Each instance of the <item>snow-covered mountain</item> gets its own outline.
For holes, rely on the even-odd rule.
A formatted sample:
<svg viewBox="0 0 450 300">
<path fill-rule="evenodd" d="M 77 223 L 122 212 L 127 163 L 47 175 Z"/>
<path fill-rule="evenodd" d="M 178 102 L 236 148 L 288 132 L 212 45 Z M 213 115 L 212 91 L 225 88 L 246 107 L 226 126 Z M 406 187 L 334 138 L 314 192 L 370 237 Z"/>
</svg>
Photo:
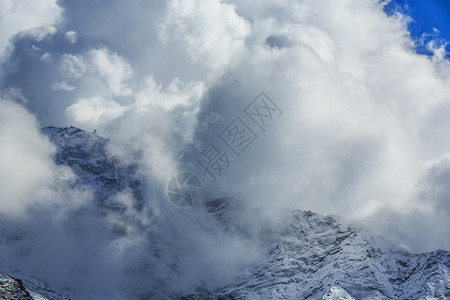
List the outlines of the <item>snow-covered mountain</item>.
<svg viewBox="0 0 450 300">
<path fill-rule="evenodd" d="M 400 249 L 380 238 L 371 234 L 360 225 L 344 225 L 331 216 L 323 216 L 310 212 L 297 211 L 287 223 L 280 236 L 274 243 L 265 263 L 254 266 L 250 273 L 242 275 L 235 283 L 214 294 L 215 298 L 227 299 L 370 299 L 450 299 L 450 253 L 442 250 L 423 254 L 412 254 Z"/>
<path fill-rule="evenodd" d="M 130 299 L 321 299 L 329 300 L 372 299 L 399 299 L 412 300 L 450 299 L 450 252 L 441 250 L 422 254 L 412 254 L 367 231 L 364 227 L 356 224 L 347 224 L 336 217 L 319 215 L 312 212 L 294 211 L 286 219 L 284 223 L 262 240 L 264 257 L 257 263 L 248 267 L 230 284 L 212 288 L 200 283 L 188 294 L 172 290 L 170 283 L 178 276 L 176 264 L 182 250 L 176 245 L 176 239 L 168 239 L 151 231 L 147 236 L 150 241 L 147 256 L 143 258 L 143 273 L 151 274 L 152 284 L 140 282 L 129 288 L 135 290 L 128 294 Z M 89 133 L 73 127 L 67 128 L 46 127 L 43 131 L 58 148 L 54 159 L 57 164 L 69 166 L 78 177 L 78 184 L 89 185 L 94 189 L 99 209 L 116 211 L 119 215 L 123 209 L 118 203 L 108 201 L 114 194 L 129 189 L 134 194 L 136 210 L 142 206 L 143 192 L 135 166 L 124 166 L 108 155 L 107 146 L 108 141 L 93 133 Z M 26 276 L 19 272 L 7 271 L 0 274 L 0 299 L 70 299 L 69 293 L 58 291 L 31 276 Z M 231 200 L 221 199 L 207 199 L 197 208 L 225 231 L 238 232 L 230 216 L 237 207 Z M 119 299 L 114 295 L 102 299 Z"/>
<path fill-rule="evenodd" d="M 5 272 L 0 272 L 0 299 L 36 300 L 55 299 L 67 300 L 71 299 L 70 295 L 65 291 L 52 288 L 49 284 L 29 275 L 23 273 L 17 270 L 5 270 Z"/>
<path fill-rule="evenodd" d="M 104 207 L 115 209 L 121 209 L 113 203 L 108 203 L 108 198 L 113 195 L 128 188 L 133 191 L 134 197 L 137 201 L 136 205 L 140 207 L 142 198 L 142 193 L 139 179 L 135 176 L 136 166 L 132 165 L 123 166 L 115 159 L 107 155 L 107 140 L 99 136 L 94 132 L 90 133 L 74 127 L 64 128 L 50 127 L 46 127 L 41 131 L 48 136 L 51 142 L 57 146 L 57 151 L 54 159 L 57 164 L 69 166 L 78 177 L 80 184 L 88 185 L 94 188 L 98 202 Z"/>
</svg>

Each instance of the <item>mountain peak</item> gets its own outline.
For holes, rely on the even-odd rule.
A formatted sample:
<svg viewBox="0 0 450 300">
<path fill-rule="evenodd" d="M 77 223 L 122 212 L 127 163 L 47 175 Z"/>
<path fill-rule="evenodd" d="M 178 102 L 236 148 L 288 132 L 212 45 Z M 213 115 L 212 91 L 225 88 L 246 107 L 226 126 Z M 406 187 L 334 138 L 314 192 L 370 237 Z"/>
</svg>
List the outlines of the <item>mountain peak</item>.
<svg viewBox="0 0 450 300">
<path fill-rule="evenodd" d="M 352 297 L 351 297 L 349 293 L 337 283 L 333 286 L 330 289 L 323 297 L 322 299 L 325 300 L 356 300 Z"/>
<path fill-rule="evenodd" d="M 136 208 L 142 207 L 142 190 L 141 181 L 136 174 L 137 169 L 137 165 L 124 165 L 109 151 L 108 146 L 109 140 L 99 136 L 96 131 L 90 132 L 71 126 L 72 127 L 44 127 L 42 131 L 58 149 L 54 158 L 55 164 L 69 166 L 78 178 L 78 184 L 86 185 L 92 187 L 95 192 L 97 203 L 104 208 L 107 207 L 114 209 L 123 209 L 116 203 L 109 203 L 108 200 L 114 194 L 130 189 L 134 197 L 138 201 L 135 204 Z"/>
</svg>

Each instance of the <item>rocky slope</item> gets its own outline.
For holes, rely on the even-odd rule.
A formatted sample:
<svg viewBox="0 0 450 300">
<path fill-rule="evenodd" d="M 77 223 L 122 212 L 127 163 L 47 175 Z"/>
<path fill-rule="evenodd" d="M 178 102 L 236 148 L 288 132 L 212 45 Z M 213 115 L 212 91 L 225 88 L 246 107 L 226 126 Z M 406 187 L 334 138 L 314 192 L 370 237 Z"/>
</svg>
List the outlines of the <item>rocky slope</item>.
<svg viewBox="0 0 450 300">
<path fill-rule="evenodd" d="M 83 184 L 93 187 L 96 193 L 96 198 L 103 207 L 111 209 L 121 209 L 113 203 L 108 203 L 108 197 L 129 188 L 133 191 L 134 197 L 138 201 L 134 204 L 141 206 L 142 194 L 139 178 L 135 175 L 136 166 L 132 165 L 122 166 L 117 159 L 108 156 L 106 146 L 109 141 L 99 136 L 94 132 L 90 133 L 74 127 L 65 128 L 47 127 L 42 129 L 43 133 L 48 136 L 51 142 L 57 146 L 57 151 L 54 159 L 57 164 L 69 166 L 78 177 L 79 184 Z"/>
<path fill-rule="evenodd" d="M 374 236 L 358 225 L 344 225 L 331 216 L 323 216 L 310 212 L 296 212 L 282 232 L 280 238 L 275 243 L 265 263 L 254 267 L 252 271 L 238 279 L 236 283 L 214 294 L 212 298 L 231 299 L 350 299 L 405 299 L 450 299 L 450 253 L 442 250 L 423 254 L 411 254 L 392 245 L 381 238 Z"/>
<path fill-rule="evenodd" d="M 3 272 L 0 272 L 0 299 L 35 300 L 67 300 L 71 299 L 70 295 L 64 291 L 59 291 L 53 288 L 47 283 L 36 278 L 22 273 L 16 270 L 6 270 L 7 273 Z"/>
<path fill-rule="evenodd" d="M 0 272 L 0 299 L 16 299 L 31 300 L 33 299 L 31 295 L 25 288 L 23 284 L 22 280 L 14 278 Z"/>
<path fill-rule="evenodd" d="M 321 299 L 329 300 L 372 299 L 428 299 L 450 299 L 450 253 L 442 250 L 423 254 L 411 254 L 370 233 L 361 226 L 345 223 L 332 216 L 323 216 L 310 212 L 295 211 L 289 216 L 284 224 L 265 241 L 266 257 L 260 262 L 246 270 L 231 284 L 211 291 L 199 284 L 196 292 L 185 295 L 170 290 L 171 278 L 177 276 L 176 262 L 181 251 L 173 242 L 153 233 L 147 235 L 151 241 L 148 256 L 143 259 L 145 272 L 152 274 L 152 284 L 141 284 L 133 288 L 132 299 Z M 54 158 L 56 163 L 69 166 L 78 177 L 78 183 L 94 187 L 100 209 L 121 212 L 121 204 L 108 202 L 111 195 L 130 188 L 136 200 L 135 207 L 139 209 L 142 199 L 142 188 L 134 166 L 124 166 L 108 155 L 107 148 L 108 141 L 93 133 L 89 133 L 76 128 L 61 128 L 49 127 L 42 130 L 57 147 L 57 152 Z M 13 271 L 0 274 L 0 299 L 70 299 L 67 292 L 58 292 L 32 277 Z M 230 215 L 237 205 L 225 199 L 208 199 L 197 209 L 202 209 L 226 231 L 234 230 Z M 102 299 L 119 299 L 113 295 Z"/>
</svg>

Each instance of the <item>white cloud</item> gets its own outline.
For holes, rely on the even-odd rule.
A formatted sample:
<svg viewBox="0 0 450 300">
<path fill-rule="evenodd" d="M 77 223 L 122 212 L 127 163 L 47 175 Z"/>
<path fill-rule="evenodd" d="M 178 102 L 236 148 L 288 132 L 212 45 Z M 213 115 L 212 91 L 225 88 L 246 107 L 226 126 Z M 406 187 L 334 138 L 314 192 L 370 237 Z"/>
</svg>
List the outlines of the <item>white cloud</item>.
<svg viewBox="0 0 450 300">
<path fill-rule="evenodd" d="M 191 100 L 194 96 L 197 100 L 202 96 L 204 89 L 203 84 L 198 82 L 192 82 L 185 84 L 176 78 L 168 85 L 165 87 L 155 82 L 154 78 L 150 76 L 145 79 L 145 83 L 142 88 L 136 94 L 136 103 L 138 107 L 150 109 L 153 107 L 158 107 L 169 112 L 181 107 L 189 109 L 190 107 L 199 105 Z"/>
<path fill-rule="evenodd" d="M 0 214 L 9 217 L 24 217 L 28 210 L 33 208 L 57 205 L 66 197 L 78 197 L 82 203 L 82 195 L 73 190 L 73 194 L 64 195 L 65 185 L 71 183 L 74 178 L 73 173 L 65 167 L 58 167 L 54 165 L 52 156 L 56 149 L 50 141 L 40 133 L 36 119 L 19 104 L 5 100 L 0 100 L 0 142 L 2 146 L 0 150 L 0 188 L 2 195 L 0 202 Z M 63 210 L 67 210 L 81 202 L 65 203 Z"/>
<path fill-rule="evenodd" d="M 185 1 L 173 0 L 168 3 L 168 13 L 167 18 L 164 22 L 160 24 L 160 36 L 166 43 L 172 40 L 178 41 L 189 55 L 193 61 L 202 63 L 212 70 L 221 70 L 231 63 L 245 49 L 245 40 L 250 32 L 250 27 L 247 21 L 236 13 L 236 6 L 216 0 L 212 1 L 198 0 L 191 0 Z M 168 43 L 169 47 L 175 45 Z"/>
<path fill-rule="evenodd" d="M 173 1 L 169 2 L 165 8 L 155 7 L 154 17 L 141 19 L 139 13 L 130 21 L 133 35 L 123 33 L 123 37 L 130 45 L 127 50 L 114 42 L 118 39 L 99 23 L 97 33 L 111 42 L 110 47 L 92 48 L 61 56 L 60 71 L 65 83 L 75 89 L 65 110 L 69 123 L 91 130 L 95 128 L 117 142 L 116 151 L 126 158 L 130 153 L 122 148 L 142 150 L 148 155 L 143 165 L 160 181 L 182 164 L 176 158 L 193 137 L 197 128 L 199 110 L 206 103 L 205 119 L 210 113 L 218 116 L 209 129 L 226 125 L 227 118 L 232 119 L 259 91 L 264 90 L 281 104 L 286 112 L 276 129 L 259 140 L 259 149 L 244 159 L 225 177 L 229 188 L 244 193 L 250 203 L 266 207 L 267 214 L 276 209 L 308 208 L 323 213 L 335 213 L 363 220 L 386 208 L 397 210 L 413 206 L 417 186 L 423 177 L 426 162 L 447 153 L 449 145 L 430 129 L 438 127 L 441 134 L 448 128 L 445 117 L 436 115 L 447 108 L 449 89 L 444 83 L 450 74 L 443 47 L 437 48 L 432 59 L 413 53 L 413 45 L 406 27 L 408 19 L 401 15 L 387 17 L 380 3 L 349 0 L 339 3 L 327 0 L 311 2 L 276 1 L 236 3 L 213 1 Z M 124 8 L 120 5 L 105 12 L 107 18 L 117 19 Z M 148 9 L 131 4 L 127 9 L 150 13 Z M 84 28 L 74 23 L 69 26 L 78 32 Z M 279 199 L 272 207 L 271 198 Z M 93 35 L 92 30 L 80 35 Z M 279 187 L 263 184 L 267 181 Z M 208 141 L 194 141 L 199 145 Z M 207 132 L 208 138 L 216 132 Z"/>
<path fill-rule="evenodd" d="M 240 111 L 232 107 L 245 107 L 261 89 L 265 91 L 286 111 L 281 119 L 274 121 L 274 128 L 259 139 L 256 146 L 248 151 L 225 177 L 226 189 L 232 189 L 261 210 L 269 220 L 279 210 L 298 208 L 309 209 L 326 214 L 332 213 L 363 221 L 385 210 L 400 211 L 415 207 L 418 201 L 428 202 L 425 195 L 422 200 L 415 197 L 422 182 L 427 161 L 434 156 L 448 152 L 450 143 L 434 132 L 438 126 L 442 135 L 449 130 L 448 122 L 436 122 L 444 107 L 448 113 L 450 89 L 445 83 L 448 79 L 448 62 L 438 55 L 431 59 L 413 52 L 405 21 L 402 17 L 391 18 L 385 15 L 379 3 L 348 0 L 343 2 L 323 1 L 308 2 L 301 8 L 302 14 L 288 18 L 291 2 L 275 2 L 236 4 L 241 15 L 253 19 L 248 44 L 249 52 L 225 78 L 234 78 L 218 85 L 205 114 L 211 110 L 222 115 L 222 120 L 232 120 Z M 448 241 L 442 237 L 436 239 L 442 248 L 449 248 Z M 415 235 L 407 244 L 418 246 L 421 238 Z M 391 225 L 388 230 L 400 232 L 400 228 Z M 386 213 L 386 221 L 393 217 Z M 426 246 L 419 250 L 432 250 Z M 443 215 L 435 215 L 437 221 Z M 273 14 L 274 9 L 281 14 Z"/>
<path fill-rule="evenodd" d="M 70 43 L 74 44 L 76 42 L 77 38 L 77 33 L 74 31 L 68 31 L 65 33 L 65 37 Z"/>
<path fill-rule="evenodd" d="M 57 81 L 59 82 L 55 82 L 52 86 L 52 90 L 58 90 L 71 91 L 75 90 L 75 87 L 68 84 L 64 81 Z"/>
<path fill-rule="evenodd" d="M 42 39 L 46 35 L 54 33 L 55 29 L 53 25 L 57 23 L 61 19 L 62 9 L 58 5 L 56 0 L 45 0 L 37 2 L 30 0 L 0 0 L 0 7 L 0 37 L 0 62 L 7 56 L 7 51 L 8 47 L 11 47 L 10 40 L 15 34 L 25 31 L 38 39 Z"/>
<path fill-rule="evenodd" d="M 115 99 L 95 97 L 79 99 L 65 110 L 73 124 L 89 130 L 97 129 L 115 143 L 114 153 L 126 161 L 131 157 L 135 157 L 134 153 L 139 152 L 144 154 L 144 158 L 140 160 L 141 167 L 162 182 L 177 172 L 177 163 L 175 158 L 187 143 L 192 141 L 197 122 L 197 115 L 200 110 L 201 98 L 204 92 L 203 83 L 196 82 L 184 83 L 177 79 L 165 87 L 155 82 L 152 76 L 145 78 L 142 84 L 132 91 L 133 100 L 125 104 L 119 104 Z"/>
<path fill-rule="evenodd" d="M 140 161 L 143 172 L 147 172 L 162 182 L 176 173 L 178 163 L 175 158 L 186 145 L 192 141 L 197 123 L 197 115 L 200 110 L 201 100 L 205 91 L 204 83 L 195 81 L 185 82 L 177 78 L 165 85 L 158 83 L 151 74 L 141 79 L 134 77 L 134 72 L 127 60 L 106 48 L 88 50 L 87 56 L 64 54 L 59 61 L 61 75 L 69 80 L 66 82 L 58 82 L 53 85 L 54 88 L 77 89 L 76 98 L 72 104 L 65 109 L 65 113 L 70 124 L 89 130 L 97 129 L 99 133 L 109 138 L 115 145 L 113 152 L 125 161 L 131 157 L 135 157 L 134 153 L 143 153 L 144 157 Z"/>
<path fill-rule="evenodd" d="M 126 108 L 121 106 L 113 100 L 108 100 L 100 98 L 93 97 L 86 99 L 80 99 L 74 104 L 67 108 L 67 112 L 69 116 L 73 121 L 73 123 L 84 128 L 96 128 L 106 123 L 107 124 L 115 120 L 119 117 L 125 112 Z"/>
<path fill-rule="evenodd" d="M 89 54 L 92 61 L 100 75 L 100 76 L 104 77 L 110 91 L 112 91 L 113 95 L 129 95 L 132 91 L 126 87 L 126 81 L 132 77 L 133 73 L 131 66 L 121 57 L 115 53 L 111 53 L 107 48 L 101 48 L 103 49 L 91 50 Z"/>
<path fill-rule="evenodd" d="M 43 53 L 45 54 L 41 55 L 40 60 L 43 61 L 49 61 L 51 59 L 51 55 L 48 53 Z"/>
<path fill-rule="evenodd" d="M 64 54 L 61 58 L 59 62 L 59 67 L 62 74 L 65 78 L 72 79 L 77 79 L 79 78 L 85 73 L 86 69 L 86 65 L 85 58 L 81 55 Z"/>
</svg>

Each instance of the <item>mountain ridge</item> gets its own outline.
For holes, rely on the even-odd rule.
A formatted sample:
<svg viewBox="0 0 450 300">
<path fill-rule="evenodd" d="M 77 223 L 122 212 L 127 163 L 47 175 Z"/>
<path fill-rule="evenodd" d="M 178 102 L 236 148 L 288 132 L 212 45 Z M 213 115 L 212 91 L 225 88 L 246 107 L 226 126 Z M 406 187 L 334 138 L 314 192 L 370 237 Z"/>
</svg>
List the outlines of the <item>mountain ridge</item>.
<svg viewBox="0 0 450 300">
<path fill-rule="evenodd" d="M 450 252 L 442 250 L 419 254 L 412 254 L 371 233 L 359 224 L 347 224 L 335 216 L 324 216 L 308 211 L 292 211 L 286 220 L 265 242 L 266 255 L 261 261 L 244 269 L 233 282 L 217 288 L 210 288 L 199 283 L 194 292 L 185 293 L 170 289 L 171 276 L 179 276 L 175 264 L 181 252 L 173 240 L 167 240 L 153 232 L 149 233 L 150 245 L 143 269 L 160 285 L 136 285 L 129 299 L 308 299 L 343 300 L 362 299 L 439 300 L 450 299 Z M 111 210 L 120 215 L 124 208 L 118 203 L 109 201 L 111 197 L 127 189 L 132 191 L 137 211 L 142 208 L 143 196 L 141 179 L 136 174 L 136 166 L 123 166 L 107 152 L 108 141 L 95 133 L 90 133 L 74 127 L 61 128 L 47 127 L 41 130 L 57 148 L 54 158 L 56 164 L 69 166 L 77 177 L 77 184 L 89 185 L 94 188 L 98 206 L 102 210 Z M 31 284 L 24 274 L 5 271 L 4 276 L 6 284 L 0 286 L 0 294 L 15 291 L 18 299 L 25 299 L 18 294 L 27 292 L 35 299 L 70 299 L 69 293 L 56 291 L 45 284 Z M 216 220 L 222 231 L 233 232 L 234 225 L 230 216 L 240 205 L 227 198 L 212 198 L 203 200 L 200 206 L 211 220 Z M 102 299 L 119 299 L 117 295 L 112 294 Z M 43 285 L 48 293 L 35 288 Z M 20 282 L 24 283 L 25 292 L 20 287 Z"/>
<path fill-rule="evenodd" d="M 402 249 L 389 244 L 386 240 L 371 234 L 360 225 L 342 225 L 330 216 L 321 216 L 312 212 L 296 211 L 294 215 L 294 222 L 290 224 L 273 250 L 266 265 L 257 267 L 252 275 L 241 278 L 236 285 L 221 291 L 220 296 L 231 299 L 255 299 L 260 298 L 283 299 L 320 299 L 337 281 L 350 295 L 356 299 L 448 299 L 450 295 L 450 255 L 448 251 L 438 250 L 430 253 L 412 254 Z M 264 272 L 266 276 L 258 276 Z M 309 278 L 313 273 L 315 277 Z"/>
</svg>

